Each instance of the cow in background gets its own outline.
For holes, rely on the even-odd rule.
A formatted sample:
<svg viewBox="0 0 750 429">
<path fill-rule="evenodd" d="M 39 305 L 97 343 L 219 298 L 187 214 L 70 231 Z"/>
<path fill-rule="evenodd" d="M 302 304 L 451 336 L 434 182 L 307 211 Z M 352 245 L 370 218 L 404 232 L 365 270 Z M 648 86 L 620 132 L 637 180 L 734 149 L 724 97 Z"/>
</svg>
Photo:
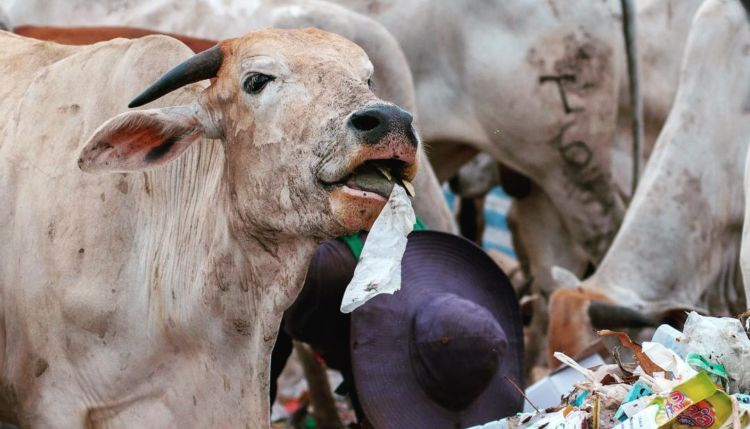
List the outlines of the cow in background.
<svg viewBox="0 0 750 429">
<path fill-rule="evenodd" d="M 557 284 L 550 274 L 550 266 L 561 266 L 580 276 L 590 272 L 595 265 L 584 248 L 564 222 L 565 214 L 560 212 L 554 201 L 537 182 L 527 180 L 521 192 L 511 189 L 507 192 L 515 197 L 508 216 L 517 254 L 521 258 L 526 276 L 541 299 L 535 312 L 533 321 L 540 333 L 546 331 L 547 322 L 545 297 L 556 289 Z M 638 23 L 638 37 L 642 76 L 641 84 L 644 104 L 646 139 L 644 143 L 644 155 L 648 158 L 658 133 L 665 120 L 676 91 L 680 64 L 692 17 L 702 0 L 638 0 L 636 4 Z M 616 191 L 624 202 L 630 200 L 632 173 L 632 148 L 629 100 L 625 61 L 622 57 L 618 65 L 620 73 L 619 97 L 609 101 L 619 105 L 615 144 L 609 148 L 612 156 L 611 173 L 616 181 Z M 460 193 L 466 191 L 466 198 L 482 194 L 482 186 L 486 190 L 500 182 L 507 189 L 506 183 L 524 183 L 518 179 L 500 180 L 499 165 L 488 164 L 495 169 L 482 175 L 480 180 L 475 180 L 487 165 L 476 163 L 462 167 L 455 182 Z M 541 343 L 528 347 L 530 357 L 543 347 Z M 561 7 L 571 7 L 566 2 L 555 2 Z M 495 179 L 488 183 L 486 178 Z"/>
<path fill-rule="evenodd" d="M 423 119 L 423 138 L 431 144 L 430 155 L 440 179 L 451 178 L 460 165 L 479 150 L 489 153 L 497 160 L 528 178 L 543 190 L 563 216 L 563 222 L 584 249 L 589 258 L 598 262 L 609 244 L 624 213 L 624 201 L 615 188 L 610 169 L 621 71 L 617 66 L 624 60 L 622 35 L 618 20 L 620 1 L 580 2 L 573 0 L 531 4 L 524 0 L 497 2 L 470 1 L 464 2 L 341 0 L 339 3 L 372 17 L 385 25 L 401 43 L 415 78 L 418 106 Z M 422 37 L 426 33 L 440 37 Z"/>
<path fill-rule="evenodd" d="M 685 309 L 699 309 L 716 315 L 735 314 L 744 311 L 748 294 L 741 281 L 739 259 L 744 204 L 742 182 L 750 132 L 750 27 L 747 14 L 749 0 L 706 0 L 695 16 L 687 42 L 675 101 L 621 228 L 600 266 L 591 277 L 582 282 L 565 280 L 572 287 L 555 290 L 550 302 L 549 343 L 549 364 L 556 366 L 551 351 L 561 351 L 574 357 L 596 339 L 592 328 L 639 327 L 655 324 Z M 573 277 L 557 270 L 560 279 Z"/>
<path fill-rule="evenodd" d="M 163 34 L 177 39 L 186 44 L 193 52 L 198 53 L 213 47 L 217 42 L 213 40 L 203 39 L 170 33 L 161 33 L 146 29 L 127 27 L 61 27 L 39 26 L 23 25 L 12 28 L 13 33 L 27 37 L 69 45 L 85 45 L 120 38 L 133 39 L 155 34 Z"/>
</svg>

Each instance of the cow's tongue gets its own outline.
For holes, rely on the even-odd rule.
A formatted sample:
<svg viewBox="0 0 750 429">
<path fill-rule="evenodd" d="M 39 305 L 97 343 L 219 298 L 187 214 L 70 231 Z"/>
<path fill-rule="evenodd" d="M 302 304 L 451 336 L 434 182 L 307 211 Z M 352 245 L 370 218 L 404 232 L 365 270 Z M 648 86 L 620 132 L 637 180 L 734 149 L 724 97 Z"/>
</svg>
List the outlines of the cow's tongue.
<svg viewBox="0 0 750 429">
<path fill-rule="evenodd" d="M 370 165 L 366 165 L 353 172 L 347 183 L 349 187 L 375 193 L 387 199 L 390 195 L 394 185 L 394 182 L 390 181 L 376 168 Z"/>
</svg>

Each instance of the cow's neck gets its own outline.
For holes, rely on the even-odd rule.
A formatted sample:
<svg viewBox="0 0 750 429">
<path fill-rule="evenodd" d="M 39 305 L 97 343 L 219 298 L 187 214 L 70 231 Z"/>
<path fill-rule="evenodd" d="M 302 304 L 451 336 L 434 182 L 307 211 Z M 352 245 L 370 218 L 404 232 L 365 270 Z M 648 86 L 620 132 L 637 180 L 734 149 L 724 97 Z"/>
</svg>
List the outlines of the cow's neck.
<svg viewBox="0 0 750 429">
<path fill-rule="evenodd" d="M 147 274 L 149 318 L 148 328 L 151 335 L 163 335 L 176 350 L 189 350 L 188 356 L 211 353 L 227 361 L 222 363 L 227 376 L 243 386 L 229 393 L 243 391 L 247 415 L 268 419 L 268 380 L 270 369 L 270 356 L 284 309 L 290 305 L 302 286 L 307 267 L 317 244 L 315 240 L 296 237 L 271 237 L 232 226 L 233 209 L 222 180 L 224 157 L 220 145 L 209 143 L 190 151 L 167 168 L 147 173 L 151 184 L 152 201 L 146 205 L 142 263 Z M 184 177 L 193 177 L 189 184 Z"/>
<path fill-rule="evenodd" d="M 228 240 L 217 240 L 210 252 L 209 274 L 204 285 L 204 292 L 210 309 L 220 309 L 220 313 L 211 315 L 220 326 L 218 340 L 223 342 L 228 356 L 242 356 L 232 362 L 236 365 L 229 372 L 234 374 L 236 382 L 244 387 L 247 397 L 242 399 L 247 417 L 253 421 L 251 427 L 267 427 L 270 414 L 269 392 L 270 370 L 270 360 L 283 313 L 296 297 L 303 284 L 309 261 L 312 257 L 317 244 L 314 240 L 295 237 L 266 236 L 249 230 L 235 231 L 230 227 L 225 229 L 229 234 Z"/>
<path fill-rule="evenodd" d="M 226 370 L 241 387 L 235 386 L 235 390 L 244 389 L 247 396 L 242 398 L 247 418 L 253 421 L 250 427 L 267 427 L 270 414 L 269 392 L 270 370 L 270 360 L 283 313 L 296 297 L 303 284 L 308 264 L 317 244 L 313 241 L 278 237 L 272 246 L 256 238 L 250 238 L 239 241 L 232 240 L 228 246 L 215 246 L 211 256 L 215 270 L 208 276 L 204 292 L 211 309 L 220 309 L 220 313 L 212 315 L 219 328 L 216 340 L 223 342 L 226 355 L 239 357 L 231 360 L 232 369 Z M 226 261 L 234 261 L 227 265 Z"/>
</svg>

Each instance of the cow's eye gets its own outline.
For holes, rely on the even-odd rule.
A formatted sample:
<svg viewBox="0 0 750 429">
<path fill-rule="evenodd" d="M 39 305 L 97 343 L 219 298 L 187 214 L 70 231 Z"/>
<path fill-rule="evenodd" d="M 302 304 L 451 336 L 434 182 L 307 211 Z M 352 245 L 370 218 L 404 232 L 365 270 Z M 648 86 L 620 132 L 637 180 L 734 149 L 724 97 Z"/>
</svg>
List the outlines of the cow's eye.
<svg viewBox="0 0 750 429">
<path fill-rule="evenodd" d="M 267 84 L 275 79 L 276 77 L 260 73 L 253 73 L 248 76 L 245 80 L 243 84 L 244 91 L 250 94 L 257 94 L 261 92 Z"/>
<path fill-rule="evenodd" d="M 372 90 L 374 86 L 372 78 L 368 78 L 367 82 L 368 88 Z"/>
</svg>

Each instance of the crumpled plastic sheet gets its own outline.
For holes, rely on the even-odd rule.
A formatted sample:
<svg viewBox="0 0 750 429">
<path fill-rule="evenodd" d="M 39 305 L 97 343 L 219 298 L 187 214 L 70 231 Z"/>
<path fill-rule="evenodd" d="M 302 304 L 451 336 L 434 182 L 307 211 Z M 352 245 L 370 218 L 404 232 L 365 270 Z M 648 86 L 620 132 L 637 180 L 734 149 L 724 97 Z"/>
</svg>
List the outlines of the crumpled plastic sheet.
<svg viewBox="0 0 750 429">
<path fill-rule="evenodd" d="M 341 313 L 350 313 L 373 297 L 383 293 L 392 294 L 401 288 L 401 263 L 406 247 L 408 234 L 412 231 L 416 220 L 411 201 L 403 187 L 395 184 L 386 204 L 373 225 L 366 240 L 352 279 L 344 293 L 341 306 Z"/>
<path fill-rule="evenodd" d="M 722 364 L 730 375 L 729 384 L 729 392 L 750 393 L 750 341 L 740 321 L 732 318 L 726 318 L 704 317 L 695 312 L 691 312 L 686 321 L 683 332 L 688 339 L 688 349 L 711 360 Z"/>
</svg>

